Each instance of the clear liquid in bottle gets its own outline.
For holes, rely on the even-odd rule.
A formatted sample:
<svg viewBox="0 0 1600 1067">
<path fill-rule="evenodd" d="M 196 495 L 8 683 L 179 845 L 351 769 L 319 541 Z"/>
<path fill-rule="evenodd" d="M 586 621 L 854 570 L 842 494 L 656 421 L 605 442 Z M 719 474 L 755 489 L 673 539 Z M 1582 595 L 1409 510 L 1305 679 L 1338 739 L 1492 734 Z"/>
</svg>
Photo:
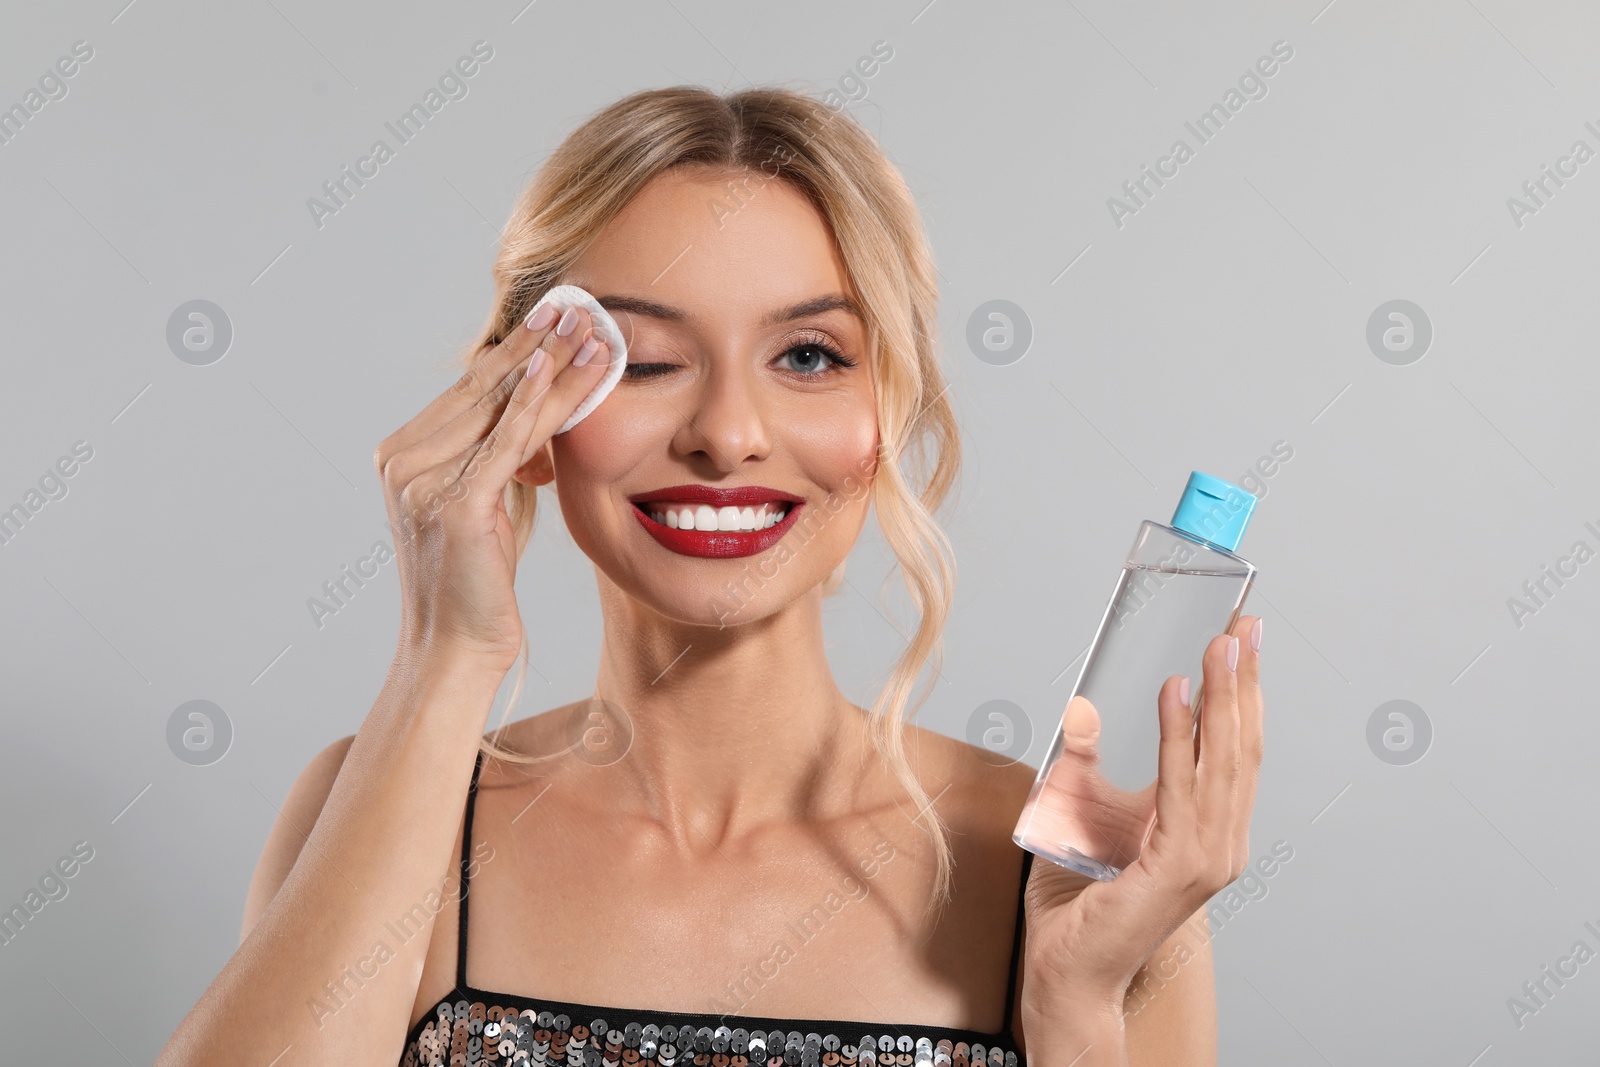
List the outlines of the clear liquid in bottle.
<svg viewBox="0 0 1600 1067">
<path fill-rule="evenodd" d="M 1191 677 L 1191 706 L 1196 720 L 1202 712 L 1201 656 L 1211 639 L 1235 625 L 1257 568 L 1233 553 L 1257 499 L 1245 489 L 1194 471 L 1170 525 L 1143 521 L 1072 690 L 1062 719 L 1012 836 L 1017 845 L 1056 863 L 1099 880 L 1112 880 L 1137 858 L 1154 824 L 1160 729 L 1156 699 L 1163 681 L 1176 673 Z"/>
</svg>

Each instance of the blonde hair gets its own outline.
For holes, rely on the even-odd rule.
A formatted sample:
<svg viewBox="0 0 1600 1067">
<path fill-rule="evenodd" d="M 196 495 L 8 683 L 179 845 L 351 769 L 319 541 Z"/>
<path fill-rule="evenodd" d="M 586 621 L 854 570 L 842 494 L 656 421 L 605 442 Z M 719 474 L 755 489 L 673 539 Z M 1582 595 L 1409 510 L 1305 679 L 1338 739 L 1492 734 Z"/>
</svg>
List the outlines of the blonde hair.
<svg viewBox="0 0 1600 1067">
<path fill-rule="evenodd" d="M 807 196 L 829 223 L 867 320 L 868 349 L 875 383 L 880 446 L 872 492 L 879 523 L 902 571 L 919 620 L 914 634 L 872 707 L 868 735 L 912 800 L 934 848 L 936 873 L 930 908 L 942 908 L 950 896 L 953 862 L 945 826 L 911 767 L 904 748 L 905 723 L 920 708 L 943 661 L 942 633 L 951 603 L 956 566 L 950 544 L 932 516 L 959 478 L 960 436 L 937 355 L 937 276 L 913 197 L 879 145 L 852 117 L 799 91 L 775 87 L 754 88 L 725 95 L 694 85 L 638 91 L 602 109 L 570 133 L 537 172 L 513 211 L 493 271 L 497 293 L 489 320 L 462 362 L 500 342 L 522 321 L 538 298 L 561 278 L 608 223 L 657 175 L 687 164 L 757 173 L 751 179 L 784 181 Z M 534 528 L 537 490 L 513 480 L 506 503 L 520 557 Z M 481 751 L 492 757 L 525 764 L 547 758 L 510 752 L 485 739 Z M 518 679 L 507 707 L 507 717 L 526 679 L 527 642 L 524 634 Z M 911 692 L 925 660 L 935 667 L 928 688 L 913 700 Z M 843 563 L 826 581 L 823 594 L 832 594 L 843 579 Z"/>
</svg>

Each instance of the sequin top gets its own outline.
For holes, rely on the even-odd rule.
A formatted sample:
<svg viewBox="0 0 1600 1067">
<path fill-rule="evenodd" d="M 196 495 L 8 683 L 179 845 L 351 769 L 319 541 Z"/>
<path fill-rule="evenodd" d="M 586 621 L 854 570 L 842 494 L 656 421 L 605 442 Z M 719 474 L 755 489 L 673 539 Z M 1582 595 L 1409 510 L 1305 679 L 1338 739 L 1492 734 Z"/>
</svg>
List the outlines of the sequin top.
<svg viewBox="0 0 1600 1067">
<path fill-rule="evenodd" d="M 827 1067 L 1023 1067 L 1011 1031 L 1023 919 L 1020 891 L 1008 975 L 1004 1027 L 998 1034 L 944 1026 L 711 1014 L 595 1006 L 477 989 L 466 982 L 469 870 L 473 810 L 483 760 L 479 753 L 466 802 L 462 848 L 456 985 L 409 1032 L 399 1067 L 498 1067 L 502 1065 L 537 1067 Z M 1025 888 L 1033 854 L 1023 849 L 1021 886 Z"/>
</svg>

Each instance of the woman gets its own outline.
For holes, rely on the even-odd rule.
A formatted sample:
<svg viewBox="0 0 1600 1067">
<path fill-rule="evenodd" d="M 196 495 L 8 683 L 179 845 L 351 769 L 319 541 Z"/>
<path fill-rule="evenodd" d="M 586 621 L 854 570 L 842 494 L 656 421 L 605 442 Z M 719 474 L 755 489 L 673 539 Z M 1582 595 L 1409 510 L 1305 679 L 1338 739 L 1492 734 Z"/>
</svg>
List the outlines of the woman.
<svg viewBox="0 0 1600 1067">
<path fill-rule="evenodd" d="M 1184 678 L 1163 686 L 1158 825 L 1141 858 L 1113 883 L 1090 883 L 1016 848 L 1010 838 L 1034 771 L 905 721 L 915 677 L 937 650 L 954 572 L 932 514 L 956 477 L 958 435 L 936 356 L 936 275 L 911 196 L 874 141 L 851 119 L 799 93 L 768 88 L 730 95 L 682 87 L 633 94 L 594 116 L 560 145 L 517 206 L 496 265 L 496 307 L 460 381 L 376 449 L 397 546 L 403 610 L 399 647 L 381 694 L 357 733 L 318 754 L 291 788 L 251 884 L 240 947 L 171 1038 L 159 1062 L 319 1064 L 532 1063 L 937 1063 L 1180 1064 L 1215 1063 L 1214 991 L 1202 904 L 1242 871 L 1261 743 L 1257 619 L 1244 617 L 1205 652 L 1206 713 L 1195 745 Z M 526 645 L 512 578 L 533 525 L 536 487 L 554 483 L 568 531 L 595 566 L 604 622 L 595 696 L 485 733 L 493 696 Z M 872 710 L 850 704 L 828 670 L 820 612 L 873 505 L 919 610 L 919 626 Z M 606 400 L 566 433 L 556 431 L 602 378 L 609 355 L 582 309 L 523 320 L 543 292 L 564 282 L 594 293 L 628 338 L 626 375 Z M 937 462 L 919 490 L 901 464 L 931 436 Z"/>
</svg>

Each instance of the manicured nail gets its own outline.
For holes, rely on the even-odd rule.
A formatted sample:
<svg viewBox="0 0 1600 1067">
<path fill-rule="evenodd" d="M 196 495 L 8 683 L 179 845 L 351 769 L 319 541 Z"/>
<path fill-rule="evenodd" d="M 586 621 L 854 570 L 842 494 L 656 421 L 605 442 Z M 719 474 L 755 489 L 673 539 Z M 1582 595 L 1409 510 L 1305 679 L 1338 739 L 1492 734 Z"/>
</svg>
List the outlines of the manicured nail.
<svg viewBox="0 0 1600 1067">
<path fill-rule="evenodd" d="M 536 308 L 528 317 L 526 323 L 528 329 L 537 331 L 547 329 L 556 316 L 558 310 L 552 303 L 545 303 Z"/>
<path fill-rule="evenodd" d="M 574 366 L 586 366 L 600 345 L 598 337 L 591 335 L 579 350 L 574 359 Z"/>
<path fill-rule="evenodd" d="M 570 335 L 577 323 L 579 317 L 577 307 L 568 308 L 556 327 L 556 333 L 563 337 Z"/>
<path fill-rule="evenodd" d="M 1253 652 L 1259 652 L 1261 644 L 1263 619 L 1258 617 L 1252 628 L 1250 636 L 1250 641 Z"/>
<path fill-rule="evenodd" d="M 1181 679 L 1178 693 L 1180 702 L 1186 706 L 1190 704 L 1191 684 L 1189 677 L 1185 676 Z"/>
<path fill-rule="evenodd" d="M 1239 649 L 1239 641 L 1237 637 L 1231 637 L 1227 649 L 1226 660 L 1227 666 L 1230 671 L 1236 671 Z"/>
<path fill-rule="evenodd" d="M 548 357 L 545 351 L 541 348 L 536 350 L 531 359 L 526 373 L 526 377 L 531 378 L 535 377 L 543 368 L 548 361 Z"/>
</svg>

